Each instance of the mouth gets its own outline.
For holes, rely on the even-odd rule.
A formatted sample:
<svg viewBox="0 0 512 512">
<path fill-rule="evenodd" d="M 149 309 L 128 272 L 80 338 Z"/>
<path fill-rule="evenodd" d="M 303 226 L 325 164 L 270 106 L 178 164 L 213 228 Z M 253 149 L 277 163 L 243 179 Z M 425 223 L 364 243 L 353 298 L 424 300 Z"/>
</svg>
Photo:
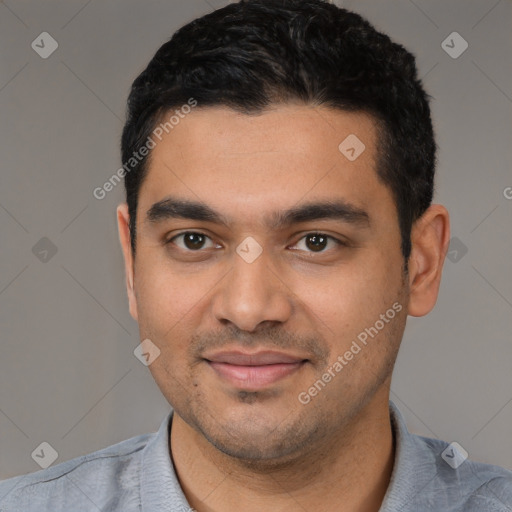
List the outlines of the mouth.
<svg viewBox="0 0 512 512">
<path fill-rule="evenodd" d="M 226 351 L 208 355 L 204 359 L 221 379 L 240 389 L 255 391 L 275 383 L 299 371 L 308 360 L 295 355 L 271 351 L 263 351 L 252 353 L 237 351 Z"/>
</svg>

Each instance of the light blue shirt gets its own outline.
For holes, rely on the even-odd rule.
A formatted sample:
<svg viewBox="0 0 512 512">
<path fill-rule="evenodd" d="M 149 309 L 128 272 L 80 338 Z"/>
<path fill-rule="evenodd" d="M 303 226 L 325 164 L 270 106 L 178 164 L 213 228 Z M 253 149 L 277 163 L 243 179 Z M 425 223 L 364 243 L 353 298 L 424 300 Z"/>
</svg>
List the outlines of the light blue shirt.
<svg viewBox="0 0 512 512">
<path fill-rule="evenodd" d="M 163 421 L 157 433 L 141 435 L 87 455 L 82 456 L 34 473 L 0 481 L 0 512 L 192 512 L 182 491 L 169 454 L 169 430 L 172 420 L 172 411 Z M 390 402 L 391 421 L 396 442 L 395 461 L 391 481 L 379 512 L 512 512 L 512 472 L 500 467 L 461 459 L 458 451 L 443 441 L 418 436 L 408 432 L 403 418 L 394 404 Z"/>
</svg>

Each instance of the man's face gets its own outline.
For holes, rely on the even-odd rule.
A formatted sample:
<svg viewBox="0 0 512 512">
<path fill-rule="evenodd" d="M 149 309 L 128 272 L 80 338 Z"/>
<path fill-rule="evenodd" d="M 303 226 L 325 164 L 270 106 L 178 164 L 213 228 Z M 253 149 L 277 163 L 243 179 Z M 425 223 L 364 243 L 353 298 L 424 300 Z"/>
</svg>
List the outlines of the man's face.
<svg viewBox="0 0 512 512">
<path fill-rule="evenodd" d="M 342 431 L 349 420 L 389 385 L 390 376 L 405 324 L 408 288 L 404 279 L 398 218 L 390 190 L 376 176 L 376 129 L 370 116 L 323 108 L 286 105 L 257 116 L 247 116 L 225 108 L 195 109 L 153 148 L 148 174 L 141 188 L 137 212 L 137 243 L 131 311 L 139 323 L 141 339 L 149 338 L 162 352 L 149 368 L 161 390 L 179 417 L 223 452 L 244 459 L 282 460 L 305 452 Z M 342 152 L 337 146 L 353 133 L 366 147 L 354 161 L 349 147 Z M 184 205 L 178 201 L 202 204 L 204 209 Z"/>
</svg>

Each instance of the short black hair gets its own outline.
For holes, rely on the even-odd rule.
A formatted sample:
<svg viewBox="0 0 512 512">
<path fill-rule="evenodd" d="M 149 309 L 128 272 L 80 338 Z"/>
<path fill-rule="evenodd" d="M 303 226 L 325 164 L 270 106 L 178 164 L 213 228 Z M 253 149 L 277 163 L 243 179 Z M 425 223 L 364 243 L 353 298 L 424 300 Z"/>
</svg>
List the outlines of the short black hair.
<svg viewBox="0 0 512 512">
<path fill-rule="evenodd" d="M 241 0 L 194 20 L 181 28 L 158 50 L 146 68 L 134 81 L 128 100 L 127 118 L 121 141 L 123 162 L 127 162 L 146 141 L 166 113 L 177 107 L 189 104 L 192 97 L 199 107 L 224 106 L 248 115 L 264 113 L 267 107 L 290 102 L 370 114 L 375 121 L 378 135 L 377 176 L 391 190 L 397 209 L 405 268 L 411 251 L 411 227 L 431 204 L 433 195 L 436 151 L 428 97 L 418 77 L 414 56 L 359 15 L 322 0 Z M 147 173 L 149 155 L 134 162 L 133 169 L 124 176 L 130 220 L 131 246 L 135 254 L 137 200 L 141 185 Z"/>
</svg>

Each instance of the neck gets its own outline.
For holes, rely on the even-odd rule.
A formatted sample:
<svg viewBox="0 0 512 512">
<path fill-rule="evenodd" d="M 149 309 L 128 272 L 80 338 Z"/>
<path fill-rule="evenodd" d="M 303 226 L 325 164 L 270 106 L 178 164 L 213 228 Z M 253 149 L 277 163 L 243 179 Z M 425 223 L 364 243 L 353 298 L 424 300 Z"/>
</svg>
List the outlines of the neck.
<svg viewBox="0 0 512 512">
<path fill-rule="evenodd" d="M 173 462 L 182 488 L 191 506 L 199 512 L 213 512 L 231 510 L 242 510 L 249 512 L 265 510 L 285 511 L 300 510 L 318 510 L 319 502 L 324 512 L 377 512 L 385 495 L 393 469 L 394 455 L 394 445 L 388 406 L 389 390 L 381 397 L 376 395 L 342 428 L 339 436 L 330 438 L 294 460 L 283 461 L 263 464 L 237 460 L 219 451 L 179 416 L 174 412 L 170 443 Z"/>
<path fill-rule="evenodd" d="M 392 474 L 394 458 L 394 445 L 389 414 L 389 390 L 382 390 L 382 396 L 375 395 L 341 430 L 340 435 L 333 436 L 296 459 L 265 464 L 237 460 L 219 451 L 174 412 L 170 442 L 172 457 L 179 481 L 190 505 L 199 512 L 210 512 L 240 510 L 255 512 L 264 509 L 277 511 L 318 510 L 319 502 L 324 512 L 378 512 L 385 494 Z"/>
</svg>

